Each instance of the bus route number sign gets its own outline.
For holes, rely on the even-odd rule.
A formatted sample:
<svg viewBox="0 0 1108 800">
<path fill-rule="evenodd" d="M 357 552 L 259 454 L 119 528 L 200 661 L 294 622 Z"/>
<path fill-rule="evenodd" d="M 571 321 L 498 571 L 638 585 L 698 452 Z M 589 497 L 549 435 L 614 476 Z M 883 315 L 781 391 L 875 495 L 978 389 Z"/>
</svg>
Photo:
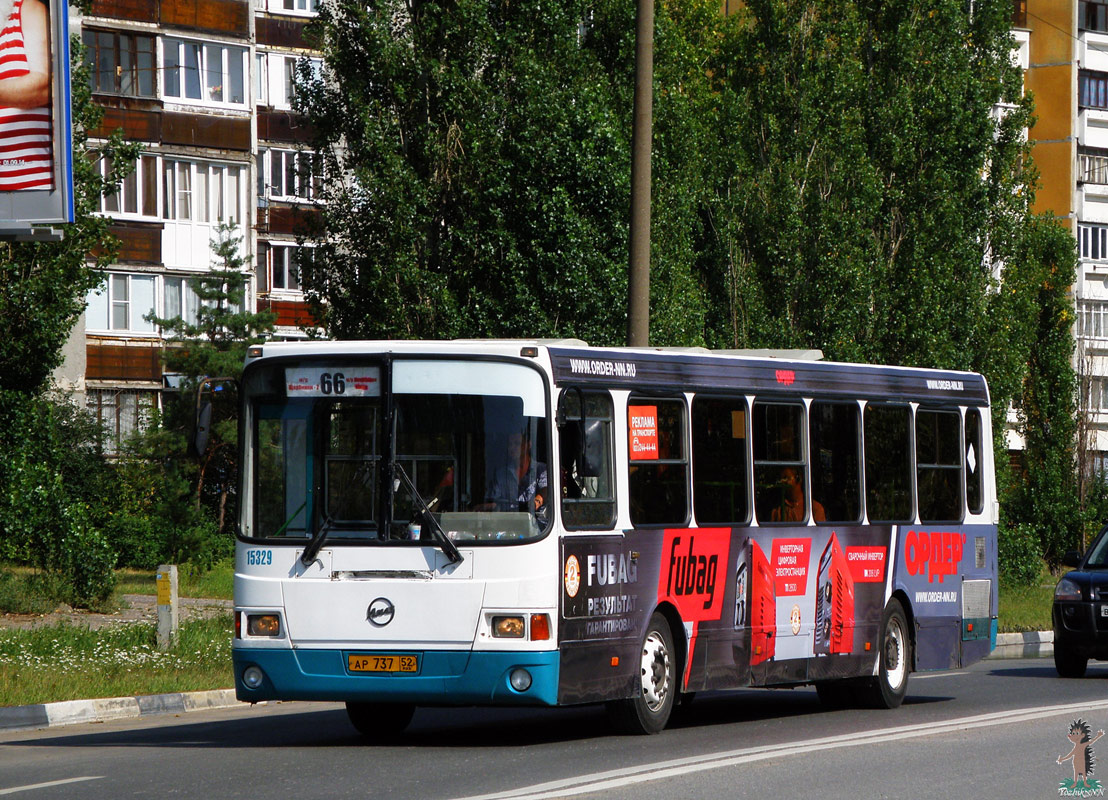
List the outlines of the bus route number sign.
<svg viewBox="0 0 1108 800">
<path fill-rule="evenodd" d="M 376 367 L 367 367 L 354 364 L 323 364 L 310 367 L 300 366 L 285 369 L 286 390 L 288 397 L 377 397 L 381 395 L 380 380 L 380 369 Z"/>
<path fill-rule="evenodd" d="M 351 672 L 404 673 L 416 673 L 419 669 L 419 659 L 417 655 L 404 655 L 350 654 L 348 658 L 348 667 Z"/>
</svg>

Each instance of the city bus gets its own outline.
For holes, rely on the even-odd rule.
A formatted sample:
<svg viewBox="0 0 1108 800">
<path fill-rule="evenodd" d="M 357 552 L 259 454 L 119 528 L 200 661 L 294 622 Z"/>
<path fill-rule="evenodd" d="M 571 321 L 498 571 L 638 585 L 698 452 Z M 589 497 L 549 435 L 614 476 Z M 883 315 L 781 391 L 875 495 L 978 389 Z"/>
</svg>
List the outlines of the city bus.
<svg viewBox="0 0 1108 800">
<path fill-rule="evenodd" d="M 241 484 L 234 586 L 234 675 L 238 699 L 344 701 L 352 725 L 370 739 L 387 740 L 405 729 L 418 706 L 555 706 L 604 703 L 618 731 L 650 734 L 664 730 L 675 704 L 706 690 L 813 685 L 824 704 L 897 708 L 913 671 L 956 669 L 980 660 L 995 646 L 997 627 L 997 516 L 989 395 L 984 377 L 972 373 L 828 362 L 812 353 L 597 347 L 562 341 L 270 342 L 250 349 L 241 383 Z"/>
</svg>

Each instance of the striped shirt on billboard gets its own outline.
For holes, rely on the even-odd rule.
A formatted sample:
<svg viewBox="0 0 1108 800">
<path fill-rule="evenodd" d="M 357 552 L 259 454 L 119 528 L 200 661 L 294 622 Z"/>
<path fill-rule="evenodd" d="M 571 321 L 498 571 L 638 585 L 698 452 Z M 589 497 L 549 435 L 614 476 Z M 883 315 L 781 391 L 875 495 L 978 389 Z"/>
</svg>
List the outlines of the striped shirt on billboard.
<svg viewBox="0 0 1108 800">
<path fill-rule="evenodd" d="M 52 139 L 51 108 L 47 104 L 33 108 L 0 107 L 0 191 L 31 189 L 53 189 Z M 23 0 L 14 0 L 0 36 L 0 81 L 30 74 L 23 24 Z M 9 2 L 0 2 L 0 13 Z"/>
</svg>

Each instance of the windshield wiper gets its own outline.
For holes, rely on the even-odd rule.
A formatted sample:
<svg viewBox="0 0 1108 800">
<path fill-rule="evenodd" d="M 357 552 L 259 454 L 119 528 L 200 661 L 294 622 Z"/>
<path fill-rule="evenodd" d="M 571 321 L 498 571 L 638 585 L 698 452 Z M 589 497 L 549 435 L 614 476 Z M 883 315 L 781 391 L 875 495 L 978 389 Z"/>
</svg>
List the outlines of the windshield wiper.
<svg viewBox="0 0 1108 800">
<path fill-rule="evenodd" d="M 353 472 L 342 493 L 343 499 L 338 508 L 327 516 L 306 546 L 299 560 L 304 567 L 310 566 L 315 560 L 326 539 L 335 519 L 344 515 L 351 502 L 354 488 L 365 473 L 369 465 L 363 461 Z"/>
<path fill-rule="evenodd" d="M 432 538 L 443 551 L 451 563 L 460 563 L 464 558 L 442 528 L 438 521 L 433 514 L 431 508 L 421 495 L 399 461 L 393 461 L 393 474 L 404 482 L 412 496 L 418 503 L 420 507 L 420 517 L 423 525 L 429 526 L 433 535 Z"/>
</svg>

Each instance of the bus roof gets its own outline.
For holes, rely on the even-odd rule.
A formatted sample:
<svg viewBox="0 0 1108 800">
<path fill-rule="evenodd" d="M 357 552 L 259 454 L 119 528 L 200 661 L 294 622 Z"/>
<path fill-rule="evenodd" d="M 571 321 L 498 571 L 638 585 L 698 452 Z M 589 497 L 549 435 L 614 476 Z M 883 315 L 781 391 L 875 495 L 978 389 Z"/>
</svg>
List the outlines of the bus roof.
<svg viewBox="0 0 1108 800">
<path fill-rule="evenodd" d="M 476 339 L 467 340 L 404 340 L 268 342 L 252 351 L 265 357 L 344 356 L 386 354 L 523 357 L 537 357 L 540 347 L 548 351 L 555 383 L 616 387 L 642 391 L 685 391 L 826 396 L 981 405 L 989 404 L 988 388 L 982 375 L 968 372 L 816 360 L 820 351 L 711 351 L 704 348 L 659 348 L 593 347 L 574 339 Z"/>
</svg>

